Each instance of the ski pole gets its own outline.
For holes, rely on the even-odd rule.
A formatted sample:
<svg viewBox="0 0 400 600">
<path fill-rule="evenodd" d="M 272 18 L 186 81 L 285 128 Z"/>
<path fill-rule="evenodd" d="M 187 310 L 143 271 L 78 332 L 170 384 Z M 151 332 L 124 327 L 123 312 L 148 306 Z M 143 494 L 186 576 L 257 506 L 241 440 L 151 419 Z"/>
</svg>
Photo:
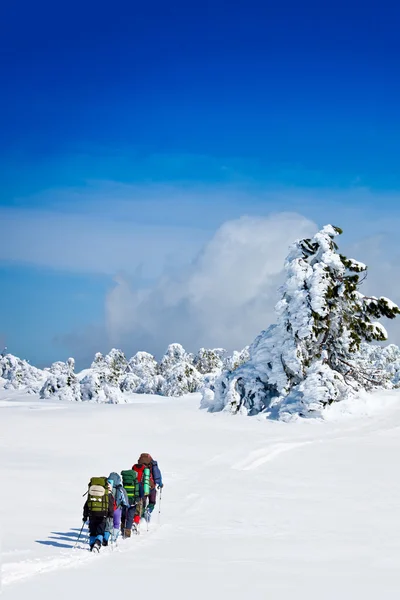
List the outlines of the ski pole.
<svg viewBox="0 0 400 600">
<path fill-rule="evenodd" d="M 160 489 L 160 499 L 159 503 L 158 518 L 158 523 L 160 523 L 161 508 L 162 492 L 162 486 Z"/>
<path fill-rule="evenodd" d="M 84 527 L 86 523 L 86 521 L 84 521 L 81 528 L 79 535 L 76 542 L 74 546 L 74 548 L 75 550 L 79 541 Z"/>
</svg>

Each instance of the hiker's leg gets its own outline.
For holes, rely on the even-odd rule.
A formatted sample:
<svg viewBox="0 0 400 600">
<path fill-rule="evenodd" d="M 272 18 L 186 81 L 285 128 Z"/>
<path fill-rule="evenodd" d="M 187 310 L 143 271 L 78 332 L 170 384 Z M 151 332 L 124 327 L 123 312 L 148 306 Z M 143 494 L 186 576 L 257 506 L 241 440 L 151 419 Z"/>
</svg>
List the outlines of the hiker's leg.
<svg viewBox="0 0 400 600">
<path fill-rule="evenodd" d="M 96 519 L 96 525 L 95 536 L 101 543 L 103 542 L 104 534 L 105 534 L 107 518 L 105 517 L 102 518 L 98 517 Z"/>
<path fill-rule="evenodd" d="M 89 542 L 90 546 L 93 546 L 94 543 L 96 538 L 96 524 L 93 518 L 90 518 L 89 521 Z"/>
<path fill-rule="evenodd" d="M 125 529 L 127 516 L 127 507 L 124 506 L 122 509 L 121 520 L 121 530 L 123 531 Z"/>
<path fill-rule="evenodd" d="M 136 525 L 140 523 L 140 519 L 142 515 L 143 507 L 143 503 L 145 499 L 145 498 L 138 500 L 134 508 L 134 522 Z"/>
<path fill-rule="evenodd" d="M 110 537 L 113 530 L 113 518 L 107 518 L 106 521 L 106 525 L 104 535 L 104 541 L 108 543 Z"/>
<path fill-rule="evenodd" d="M 122 512 L 121 508 L 119 508 L 114 511 L 113 521 L 113 525 L 114 529 L 119 529 L 121 525 L 121 520 Z"/>
<path fill-rule="evenodd" d="M 130 506 L 127 510 L 126 514 L 125 529 L 129 529 L 129 531 L 132 527 L 134 518 L 135 510 L 135 506 Z"/>
<path fill-rule="evenodd" d="M 148 511 L 151 513 L 153 511 L 156 504 L 157 495 L 157 491 L 156 488 L 152 488 L 150 492 L 149 497 Z"/>
</svg>

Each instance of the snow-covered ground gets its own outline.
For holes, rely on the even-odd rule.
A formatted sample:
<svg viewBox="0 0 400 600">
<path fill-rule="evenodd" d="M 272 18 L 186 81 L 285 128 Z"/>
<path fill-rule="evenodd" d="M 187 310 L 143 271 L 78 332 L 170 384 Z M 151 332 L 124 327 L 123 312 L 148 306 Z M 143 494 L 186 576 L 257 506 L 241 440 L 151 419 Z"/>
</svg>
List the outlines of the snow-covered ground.
<svg viewBox="0 0 400 600">
<path fill-rule="evenodd" d="M 2 592 L 5 600 L 87 598 L 131 597 L 183 600 L 245 600 L 307 600 L 399 599 L 400 595 L 400 479 L 397 472 L 400 453 L 400 392 L 386 392 L 364 398 L 354 404 L 333 406 L 325 421 L 307 420 L 288 424 L 219 413 L 213 415 L 199 410 L 199 394 L 176 399 L 141 395 L 131 397 L 131 404 L 109 405 L 47 401 L 20 391 L 0 390 L 0 441 L 2 576 Z M 99 556 L 72 548 L 80 528 L 83 499 L 89 477 L 129 468 L 141 452 L 150 452 L 159 462 L 165 481 L 159 525 L 156 512 L 149 532 L 122 542 L 115 550 L 103 549 Z"/>
</svg>

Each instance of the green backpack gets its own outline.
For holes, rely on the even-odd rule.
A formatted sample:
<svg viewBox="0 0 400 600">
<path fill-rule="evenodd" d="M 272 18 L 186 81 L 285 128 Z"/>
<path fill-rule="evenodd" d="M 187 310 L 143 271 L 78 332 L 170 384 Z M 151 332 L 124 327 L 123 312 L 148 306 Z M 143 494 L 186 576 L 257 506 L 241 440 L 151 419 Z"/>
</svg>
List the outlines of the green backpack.
<svg viewBox="0 0 400 600">
<path fill-rule="evenodd" d="M 139 497 L 139 483 L 137 477 L 137 473 L 133 470 L 124 470 L 120 472 L 122 477 L 123 486 L 126 491 L 130 504 L 134 504 Z"/>
<path fill-rule="evenodd" d="M 92 477 L 88 485 L 88 498 L 87 500 L 89 516 L 105 517 L 108 513 L 109 501 L 109 491 L 106 477 Z"/>
</svg>

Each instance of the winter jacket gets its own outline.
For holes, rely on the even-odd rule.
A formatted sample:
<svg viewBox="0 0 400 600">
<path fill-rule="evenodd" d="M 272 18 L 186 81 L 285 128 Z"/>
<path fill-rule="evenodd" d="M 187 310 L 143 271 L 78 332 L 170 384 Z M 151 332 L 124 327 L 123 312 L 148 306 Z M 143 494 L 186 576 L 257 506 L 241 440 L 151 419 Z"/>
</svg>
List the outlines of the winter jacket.
<svg viewBox="0 0 400 600">
<path fill-rule="evenodd" d="M 123 484 L 119 485 L 115 488 L 115 497 L 116 507 L 119 508 L 126 506 L 126 507 L 129 506 L 129 503 L 126 491 L 123 487 L 122 485 Z"/>
<path fill-rule="evenodd" d="M 162 486 L 162 477 L 160 469 L 159 469 L 157 461 L 153 460 L 150 454 L 142 453 L 140 456 L 136 465 L 133 465 L 132 469 L 139 473 L 143 465 L 151 469 L 151 479 L 150 483 L 152 489 L 156 486 Z"/>
<path fill-rule="evenodd" d="M 160 469 L 159 469 L 157 461 L 153 460 L 152 461 L 151 466 L 154 483 L 158 486 L 162 486 L 162 477 Z"/>
<path fill-rule="evenodd" d="M 114 498 L 112 494 L 110 492 L 109 497 L 108 510 L 107 514 L 104 518 L 113 518 L 114 512 Z M 87 499 L 83 508 L 83 519 L 86 521 L 89 517 L 89 515 L 88 500 Z"/>
</svg>

